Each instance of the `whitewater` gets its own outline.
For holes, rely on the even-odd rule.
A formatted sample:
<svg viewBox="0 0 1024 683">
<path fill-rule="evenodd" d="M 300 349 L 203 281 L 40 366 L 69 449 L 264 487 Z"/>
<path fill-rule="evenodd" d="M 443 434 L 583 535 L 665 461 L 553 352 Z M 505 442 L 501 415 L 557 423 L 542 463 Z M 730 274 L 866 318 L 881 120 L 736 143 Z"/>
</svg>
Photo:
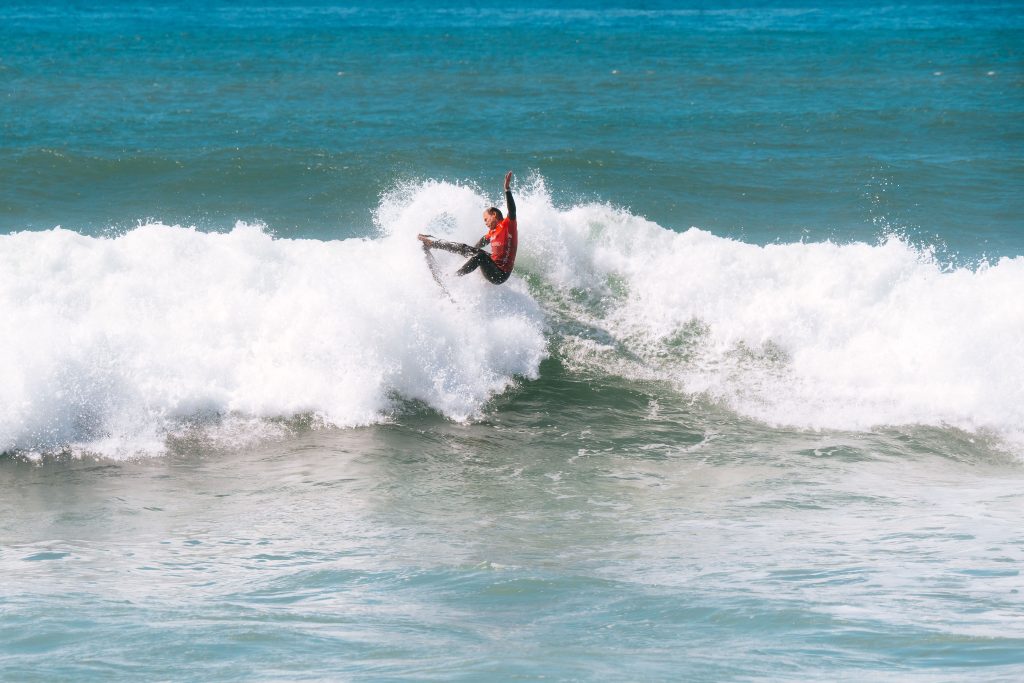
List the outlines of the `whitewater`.
<svg viewBox="0 0 1024 683">
<path fill-rule="evenodd" d="M 1020 455 L 1024 438 L 1024 256 L 957 265 L 940 260 L 933 249 L 887 233 L 870 242 L 743 243 L 695 227 L 678 233 L 604 202 L 558 206 L 538 176 L 516 194 L 523 225 L 516 275 L 505 287 L 490 286 L 477 277 L 447 278 L 452 300 L 432 281 L 415 235 L 421 231 L 472 244 L 482 232 L 480 211 L 497 200 L 472 184 L 433 180 L 404 184 L 383 195 L 366 237 L 331 240 L 279 238 L 265 225 L 242 222 L 222 233 L 152 221 L 101 236 L 86 236 L 64 228 L 0 235 L 0 304 L 7 330 L 0 338 L 0 451 L 30 456 L 67 452 L 127 458 L 164 453 L 168 439 L 192 429 L 239 444 L 272 437 L 296 420 L 343 428 L 382 423 L 423 407 L 459 424 L 480 419 L 490 400 L 540 377 L 542 361 L 553 356 L 577 371 L 664 385 L 686 398 L 707 400 L 768 426 L 865 432 L 885 426 L 920 425 L 955 429 L 994 440 Z M 459 264 L 456 256 L 440 255 L 442 269 L 451 274 Z"/>
</svg>

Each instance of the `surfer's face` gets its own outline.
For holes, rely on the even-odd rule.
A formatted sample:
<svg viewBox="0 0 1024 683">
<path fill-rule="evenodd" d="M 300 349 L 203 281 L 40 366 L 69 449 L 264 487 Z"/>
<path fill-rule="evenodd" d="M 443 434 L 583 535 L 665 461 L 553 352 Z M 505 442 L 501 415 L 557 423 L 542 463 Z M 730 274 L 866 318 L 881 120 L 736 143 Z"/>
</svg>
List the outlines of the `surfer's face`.
<svg viewBox="0 0 1024 683">
<path fill-rule="evenodd" d="M 496 215 L 492 214 L 487 211 L 483 211 L 483 220 L 489 231 L 495 228 L 499 222 L 499 220 Z"/>
</svg>

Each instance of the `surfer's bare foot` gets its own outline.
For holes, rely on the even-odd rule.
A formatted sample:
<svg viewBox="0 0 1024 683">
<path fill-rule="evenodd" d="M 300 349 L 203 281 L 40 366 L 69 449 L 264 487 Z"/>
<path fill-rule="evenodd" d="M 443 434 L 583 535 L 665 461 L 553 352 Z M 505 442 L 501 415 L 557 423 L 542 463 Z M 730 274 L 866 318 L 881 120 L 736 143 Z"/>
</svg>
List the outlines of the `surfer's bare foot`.
<svg viewBox="0 0 1024 683">
<path fill-rule="evenodd" d="M 418 234 L 417 237 L 423 244 L 424 248 L 429 248 L 433 245 L 433 241 L 429 235 L 422 234 Z"/>
</svg>

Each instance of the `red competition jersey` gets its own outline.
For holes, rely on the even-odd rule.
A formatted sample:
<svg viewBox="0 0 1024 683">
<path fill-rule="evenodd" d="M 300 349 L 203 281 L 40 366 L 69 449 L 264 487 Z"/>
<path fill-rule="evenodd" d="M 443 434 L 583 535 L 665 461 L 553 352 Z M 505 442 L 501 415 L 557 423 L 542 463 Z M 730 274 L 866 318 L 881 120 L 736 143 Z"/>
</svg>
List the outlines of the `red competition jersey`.
<svg viewBox="0 0 1024 683">
<path fill-rule="evenodd" d="M 513 270 L 517 247 L 517 221 L 507 217 L 486 234 L 491 247 L 491 258 L 502 271 L 509 273 Z"/>
</svg>

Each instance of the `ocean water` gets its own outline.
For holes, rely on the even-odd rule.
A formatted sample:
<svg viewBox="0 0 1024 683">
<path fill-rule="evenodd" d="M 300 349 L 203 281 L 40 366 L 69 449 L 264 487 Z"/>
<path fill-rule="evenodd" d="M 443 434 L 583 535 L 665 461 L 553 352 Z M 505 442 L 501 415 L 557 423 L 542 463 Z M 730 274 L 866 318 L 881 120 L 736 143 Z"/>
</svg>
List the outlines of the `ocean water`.
<svg viewBox="0 0 1024 683">
<path fill-rule="evenodd" d="M 577 680 L 803 681 L 807 680 L 1016 681 L 1024 678 L 1024 10 L 1022 2 L 578 2 L 94 2 L 0 6 L 0 663 L 2 681 Z M 448 298 L 432 279 L 414 235 L 424 232 L 473 243 L 483 232 L 481 209 L 502 202 L 501 179 L 512 168 L 521 239 L 515 274 L 504 286 L 452 275 L 460 259 L 438 253 Z"/>
</svg>

